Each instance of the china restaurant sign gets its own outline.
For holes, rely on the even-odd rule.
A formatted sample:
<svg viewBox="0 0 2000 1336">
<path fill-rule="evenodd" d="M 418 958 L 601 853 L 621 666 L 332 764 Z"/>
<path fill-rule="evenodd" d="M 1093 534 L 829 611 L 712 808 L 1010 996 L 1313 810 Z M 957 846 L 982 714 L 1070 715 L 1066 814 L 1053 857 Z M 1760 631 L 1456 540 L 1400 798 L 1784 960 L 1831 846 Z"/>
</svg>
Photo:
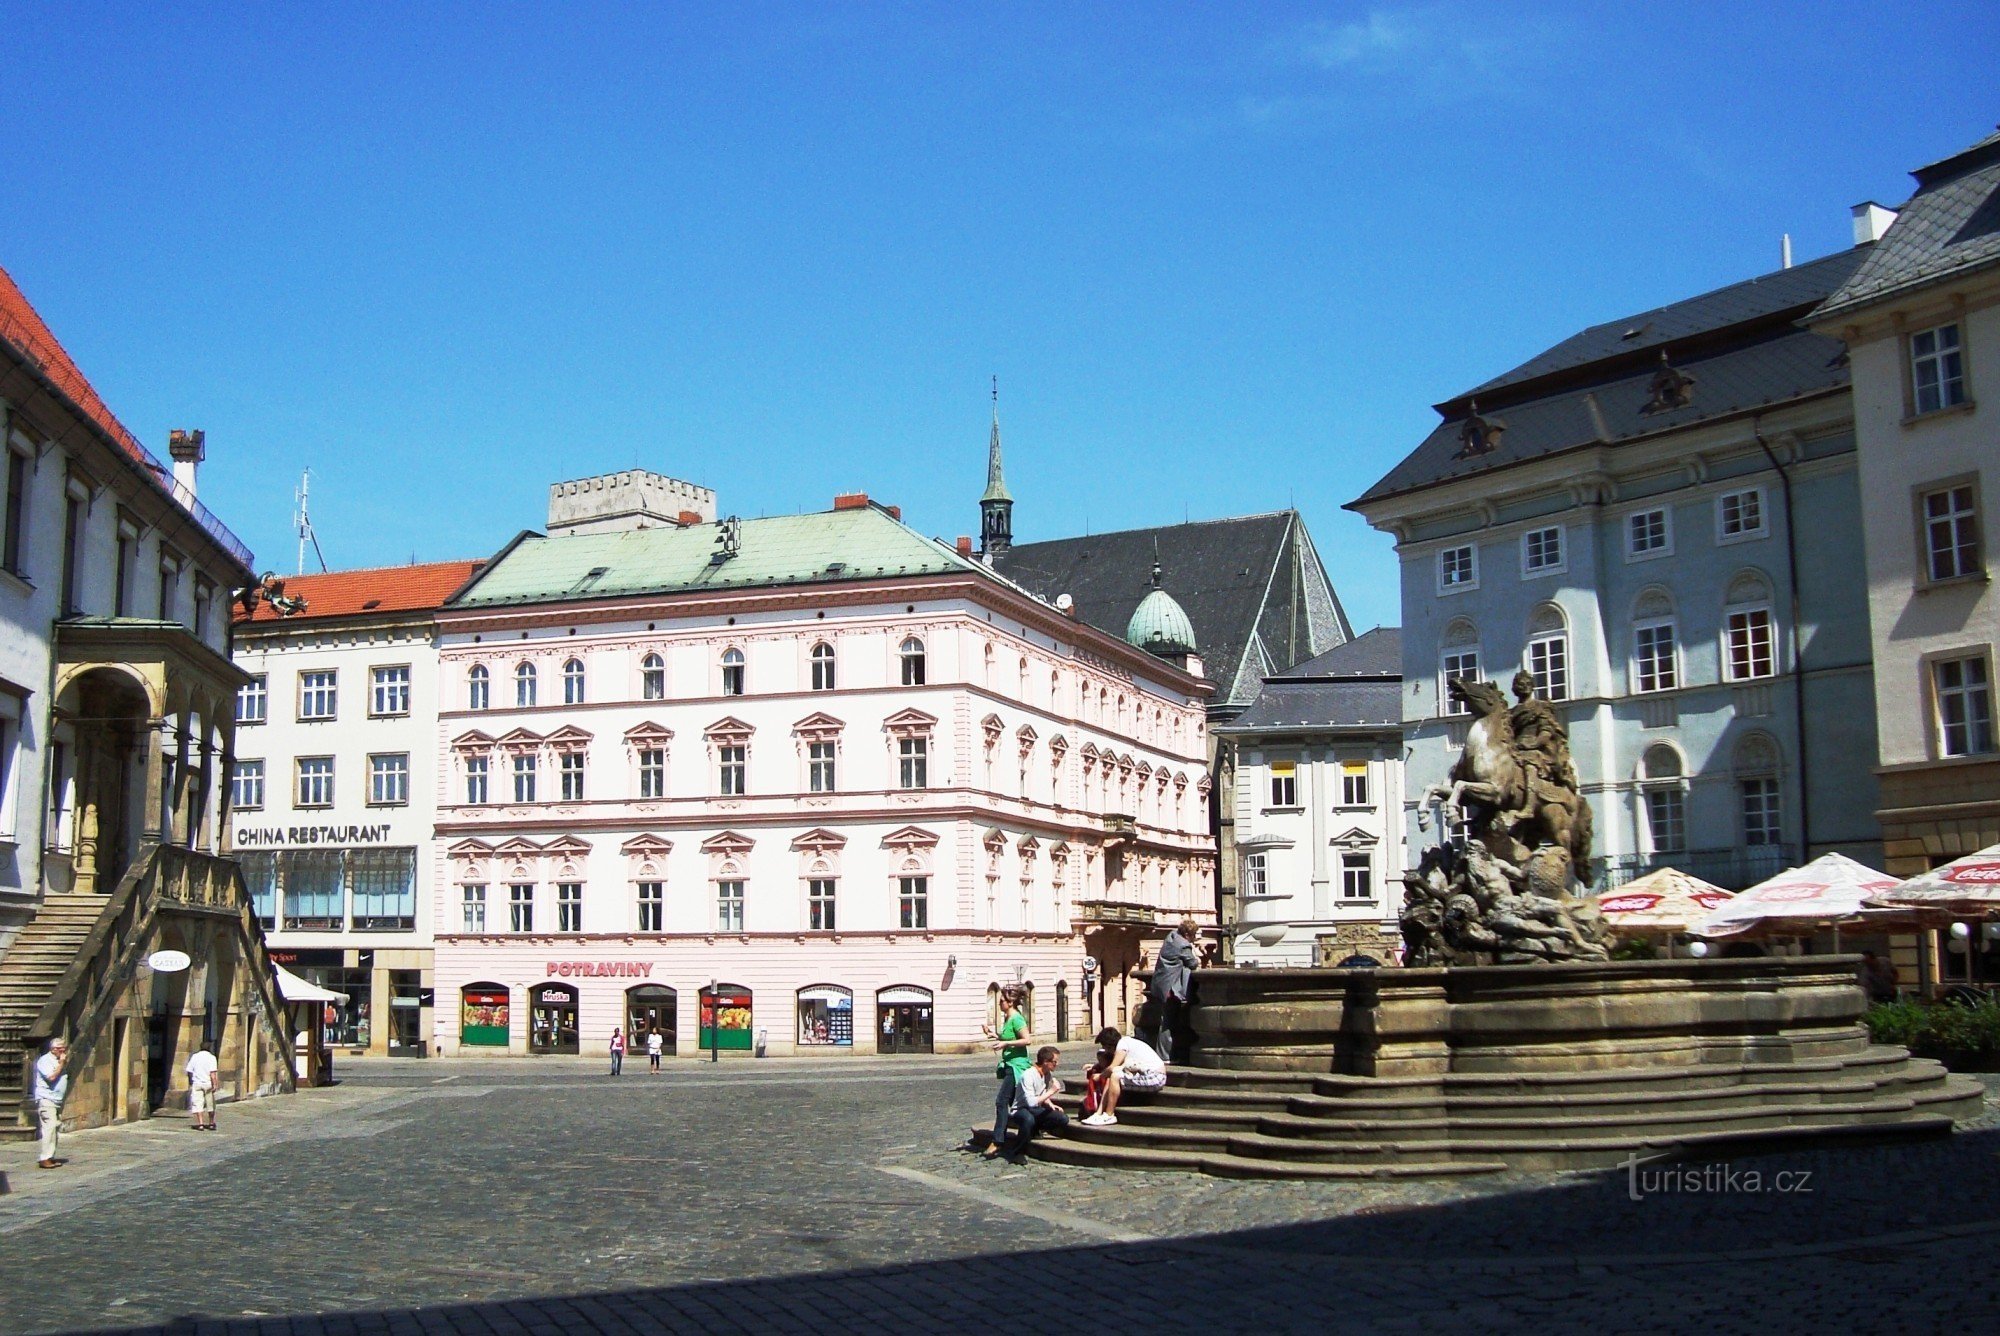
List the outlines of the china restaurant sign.
<svg viewBox="0 0 2000 1336">
<path fill-rule="evenodd" d="M 281 846 L 346 845 L 384 843 L 390 838 L 390 826 L 386 824 L 372 825 L 309 825 L 259 828 L 238 827 L 235 843 L 240 847 Z"/>
<path fill-rule="evenodd" d="M 549 961 L 546 966 L 546 974 L 551 977 L 650 977 L 654 962 L 614 961 L 610 962 L 576 961 Z"/>
</svg>

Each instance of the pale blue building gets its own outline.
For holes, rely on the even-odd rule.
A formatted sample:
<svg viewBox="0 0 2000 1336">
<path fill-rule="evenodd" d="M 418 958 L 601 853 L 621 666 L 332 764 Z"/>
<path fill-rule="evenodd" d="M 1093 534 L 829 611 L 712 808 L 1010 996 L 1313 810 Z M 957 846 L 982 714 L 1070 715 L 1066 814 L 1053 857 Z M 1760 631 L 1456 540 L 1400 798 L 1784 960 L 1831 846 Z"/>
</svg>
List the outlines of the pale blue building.
<svg viewBox="0 0 2000 1336">
<path fill-rule="evenodd" d="M 1405 460 L 1349 507 L 1396 538 L 1401 567 L 1408 832 L 1416 846 L 1431 840 L 1414 822 L 1426 789 L 1445 778 L 1460 752 L 1467 720 L 1451 713 L 1445 678 L 1473 674 L 1504 685 L 1524 667 L 1567 716 L 1577 769 L 1596 821 L 1594 880 L 1609 886 L 1666 863 L 1736 888 L 1831 849 L 1879 865 L 1873 684 L 1849 373 L 1842 343 L 1801 328 L 1800 321 L 1851 274 L 1867 252 L 1858 248 L 1585 330 L 1510 371 L 1436 407 L 1443 420 Z"/>
</svg>

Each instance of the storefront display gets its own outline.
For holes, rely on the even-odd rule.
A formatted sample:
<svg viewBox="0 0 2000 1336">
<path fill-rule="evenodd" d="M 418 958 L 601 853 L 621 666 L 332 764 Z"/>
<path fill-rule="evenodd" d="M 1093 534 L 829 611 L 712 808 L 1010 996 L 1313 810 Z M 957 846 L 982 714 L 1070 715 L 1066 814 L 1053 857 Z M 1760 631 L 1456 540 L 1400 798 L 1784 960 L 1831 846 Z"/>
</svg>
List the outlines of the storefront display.
<svg viewBox="0 0 2000 1336">
<path fill-rule="evenodd" d="M 719 985 L 712 989 L 704 988 L 700 995 L 698 1045 L 705 1051 L 715 1049 L 748 1051 L 753 1047 L 754 1037 L 752 1026 L 752 995 L 750 990 L 733 985 Z"/>
<path fill-rule="evenodd" d="M 884 1054 L 928 1053 L 933 1052 L 933 996 L 929 990 L 913 986 L 898 986 L 881 990 L 877 995 L 877 1051 Z"/>
<path fill-rule="evenodd" d="M 530 990 L 531 1020 L 529 1040 L 530 1052 L 536 1054 L 577 1054 L 580 1050 L 578 1020 L 577 991 L 569 985 L 544 984 Z"/>
<path fill-rule="evenodd" d="M 853 1001 L 851 990 L 831 985 L 821 985 L 799 990 L 798 996 L 798 1045 L 811 1047 L 830 1046 L 851 1046 L 853 1042 Z"/>
<path fill-rule="evenodd" d="M 494 985 L 476 984 L 466 986 L 462 991 L 461 1043 L 471 1046 L 492 1046 L 505 1048 L 509 1042 L 510 1020 L 510 996 L 507 989 Z"/>
<path fill-rule="evenodd" d="M 645 1036 L 656 1030 L 662 1037 L 663 1052 L 668 1055 L 676 1054 L 677 994 L 673 988 L 649 984 L 633 987 L 627 991 L 626 1030 L 633 1052 L 644 1052 Z"/>
</svg>

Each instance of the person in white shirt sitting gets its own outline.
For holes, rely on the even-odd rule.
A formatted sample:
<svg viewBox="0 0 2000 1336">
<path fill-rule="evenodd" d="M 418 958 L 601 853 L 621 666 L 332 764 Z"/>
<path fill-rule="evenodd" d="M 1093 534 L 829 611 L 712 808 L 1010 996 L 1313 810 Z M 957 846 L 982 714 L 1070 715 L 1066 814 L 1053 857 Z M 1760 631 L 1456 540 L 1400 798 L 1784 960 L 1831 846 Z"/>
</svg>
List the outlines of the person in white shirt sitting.
<svg viewBox="0 0 2000 1336">
<path fill-rule="evenodd" d="M 1034 1062 L 1019 1078 L 1015 1105 L 1010 1120 L 1011 1137 L 1007 1149 L 1008 1157 L 1019 1160 L 1038 1131 L 1056 1133 L 1068 1130 L 1068 1116 L 1055 1100 L 1064 1088 L 1063 1082 L 1054 1075 L 1060 1060 L 1059 1050 L 1053 1046 L 1043 1046 L 1037 1051 Z"/>
<path fill-rule="evenodd" d="M 1096 1036 L 1100 1049 L 1109 1056 L 1106 1063 L 1103 1102 L 1099 1111 L 1081 1120 L 1089 1126 L 1107 1126 L 1117 1124 L 1116 1109 L 1124 1091 L 1157 1091 L 1166 1085 L 1166 1066 L 1158 1052 L 1142 1040 L 1122 1035 L 1115 1027 L 1107 1027 Z"/>
</svg>

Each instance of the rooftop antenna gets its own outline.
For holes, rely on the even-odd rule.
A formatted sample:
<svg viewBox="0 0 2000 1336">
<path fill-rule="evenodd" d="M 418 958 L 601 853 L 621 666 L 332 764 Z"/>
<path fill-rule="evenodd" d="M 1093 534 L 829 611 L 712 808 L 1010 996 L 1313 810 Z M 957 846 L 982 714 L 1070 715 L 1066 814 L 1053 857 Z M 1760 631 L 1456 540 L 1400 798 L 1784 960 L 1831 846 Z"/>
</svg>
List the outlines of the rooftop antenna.
<svg viewBox="0 0 2000 1336">
<path fill-rule="evenodd" d="M 328 568 L 309 516 L 309 489 L 310 469 L 302 471 L 301 480 L 295 492 L 296 509 L 295 514 L 295 525 L 298 539 L 297 562 L 297 574 L 303 575 L 305 571 L 306 551 L 309 542 L 323 574 Z"/>
</svg>

